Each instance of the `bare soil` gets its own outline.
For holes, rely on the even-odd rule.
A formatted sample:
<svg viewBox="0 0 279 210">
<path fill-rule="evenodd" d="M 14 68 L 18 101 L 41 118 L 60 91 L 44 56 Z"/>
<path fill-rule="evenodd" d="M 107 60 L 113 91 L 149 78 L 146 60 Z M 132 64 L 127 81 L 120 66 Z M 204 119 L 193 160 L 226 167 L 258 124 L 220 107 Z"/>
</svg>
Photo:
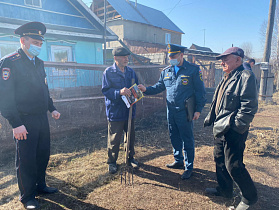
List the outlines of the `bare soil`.
<svg viewBox="0 0 279 210">
<path fill-rule="evenodd" d="M 213 157 L 213 139 L 211 127 L 203 128 L 203 120 L 208 111 L 209 104 L 207 104 L 200 119 L 194 125 L 196 152 L 193 176 L 188 180 L 181 180 L 182 170 L 168 169 L 164 164 L 173 162 L 172 149 L 169 138 L 165 111 L 158 112 L 147 118 L 136 121 L 136 133 L 137 137 L 136 150 L 136 158 L 141 164 L 140 169 L 135 171 L 133 185 L 121 184 L 120 173 L 113 175 L 108 174 L 106 160 L 106 149 L 107 129 L 92 130 L 82 129 L 75 133 L 53 136 L 51 152 L 52 152 L 47 172 L 47 181 L 49 185 L 59 188 L 59 193 L 52 195 L 40 196 L 38 197 L 41 208 L 46 210 L 61 209 L 164 209 L 226 209 L 230 206 L 236 206 L 240 200 L 239 190 L 235 186 L 236 196 L 232 199 L 227 199 L 205 195 L 204 191 L 206 187 L 216 187 L 215 168 Z M 253 179 L 258 190 L 259 200 L 251 209 L 261 210 L 266 209 L 279 209 L 279 178 L 279 136 L 279 105 L 273 104 L 262 104 L 251 126 L 246 146 L 244 161 Z M 18 193 L 14 164 L 14 149 L 11 141 L 4 153 L 0 155 L 0 209 L 24 209 L 18 199 Z M 122 148 L 118 162 L 118 169 L 124 166 L 124 152 Z M 278 101 L 275 96 L 274 101 Z"/>
</svg>

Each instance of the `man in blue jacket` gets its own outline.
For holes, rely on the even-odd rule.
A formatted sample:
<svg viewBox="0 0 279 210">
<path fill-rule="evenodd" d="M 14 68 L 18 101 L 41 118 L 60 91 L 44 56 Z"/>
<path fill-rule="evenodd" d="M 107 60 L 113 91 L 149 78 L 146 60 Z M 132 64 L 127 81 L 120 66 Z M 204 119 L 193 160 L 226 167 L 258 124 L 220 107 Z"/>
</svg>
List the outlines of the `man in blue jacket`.
<svg viewBox="0 0 279 210">
<path fill-rule="evenodd" d="M 112 53 L 114 57 L 115 63 L 111 66 L 106 69 L 103 74 L 102 87 L 102 92 L 105 97 L 106 112 L 108 123 L 108 158 L 107 162 L 109 165 L 108 169 L 109 173 L 113 174 L 117 172 L 117 167 L 116 163 L 118 156 L 120 143 L 122 138 L 123 130 L 125 134 L 125 143 L 126 141 L 128 124 L 129 110 L 126 106 L 121 97 L 123 95 L 131 96 L 131 92 L 128 88 L 132 86 L 132 81 L 138 84 L 138 80 L 134 70 L 127 66 L 129 60 L 128 56 L 130 55 L 129 51 L 123 47 L 119 47 L 114 49 Z M 138 162 L 134 158 L 135 151 L 134 150 L 135 135 L 134 124 L 134 120 L 136 109 L 136 105 L 133 105 L 132 120 L 130 137 L 129 160 L 130 165 L 134 168 L 138 168 Z"/>
<path fill-rule="evenodd" d="M 253 59 L 249 59 L 248 61 L 243 63 L 243 65 L 244 69 L 251 70 L 252 72 L 252 68 L 255 64 L 255 60 Z"/>
<path fill-rule="evenodd" d="M 141 91 L 148 95 L 157 94 L 167 89 L 167 115 L 169 132 L 172 145 L 175 162 L 165 165 L 169 168 L 174 168 L 178 169 L 186 167 L 181 179 L 190 179 L 193 170 L 194 154 L 195 149 L 194 145 L 193 126 L 193 122 L 187 120 L 187 113 L 185 107 L 185 100 L 194 95 L 196 102 L 195 110 L 193 118 L 191 117 L 194 121 L 198 119 L 206 101 L 205 96 L 205 89 L 202 77 L 202 73 L 197 65 L 187 62 L 183 57 L 185 47 L 171 44 L 169 46 L 169 57 L 171 65 L 165 68 L 161 73 L 160 79 L 155 85 L 147 87 L 147 88 L 141 84 L 138 86 Z M 183 158 L 182 148 L 184 151 L 184 156 Z M 185 161 L 185 167 L 184 164 L 184 159 Z"/>
</svg>

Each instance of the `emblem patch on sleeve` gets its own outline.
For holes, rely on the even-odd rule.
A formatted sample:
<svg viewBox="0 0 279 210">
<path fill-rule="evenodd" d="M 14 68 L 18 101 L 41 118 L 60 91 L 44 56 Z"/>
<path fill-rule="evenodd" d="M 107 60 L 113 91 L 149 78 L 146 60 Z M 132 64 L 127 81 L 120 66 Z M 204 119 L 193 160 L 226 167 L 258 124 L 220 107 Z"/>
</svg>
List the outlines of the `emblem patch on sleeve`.
<svg viewBox="0 0 279 210">
<path fill-rule="evenodd" d="M 187 78 L 183 78 L 185 79 L 182 79 L 182 84 L 184 85 L 188 85 L 189 80 Z"/>
<path fill-rule="evenodd" d="M 10 69 L 8 68 L 3 68 L 2 71 L 2 76 L 3 80 L 8 80 L 10 76 Z"/>
<path fill-rule="evenodd" d="M 200 69 L 199 72 L 199 76 L 201 81 L 203 81 L 202 75 L 202 71 Z"/>
</svg>

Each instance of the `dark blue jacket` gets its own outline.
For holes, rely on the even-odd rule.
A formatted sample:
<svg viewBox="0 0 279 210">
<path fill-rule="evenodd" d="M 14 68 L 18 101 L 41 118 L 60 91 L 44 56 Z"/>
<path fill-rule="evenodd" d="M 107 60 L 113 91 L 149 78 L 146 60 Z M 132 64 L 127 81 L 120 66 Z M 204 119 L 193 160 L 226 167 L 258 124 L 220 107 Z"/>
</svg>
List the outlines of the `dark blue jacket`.
<svg viewBox="0 0 279 210">
<path fill-rule="evenodd" d="M 23 125 L 23 123 L 21 119 L 21 115 L 26 115 L 45 114 L 48 110 L 51 112 L 55 110 L 52 99 L 50 97 L 48 87 L 45 80 L 46 76 L 43 61 L 36 57 L 35 58 L 35 66 L 29 59 L 22 49 L 17 50 L 19 51 L 7 56 L 0 60 L 0 70 L 1 74 L 0 83 L 0 110 L 3 117 L 7 119 L 13 128 Z"/>
<path fill-rule="evenodd" d="M 134 70 L 129 67 L 125 66 L 125 73 L 121 72 L 121 71 L 117 66 L 115 62 L 114 64 L 106 69 L 103 74 L 102 87 L 102 93 L 104 94 L 105 98 L 106 111 L 107 119 L 110 121 L 121 121 L 128 120 L 129 110 L 126 106 L 124 102 L 123 102 L 120 94 L 120 90 L 125 87 L 129 88 L 133 85 L 132 82 L 132 78 L 136 79 L 135 80 L 135 83 L 138 84 L 138 80 Z M 135 116 L 136 106 L 134 103 L 133 108 L 133 115 L 132 113 L 133 119 Z"/>
<path fill-rule="evenodd" d="M 251 70 L 252 71 L 251 65 L 247 62 L 244 62 L 243 65 L 244 69 Z"/>
<path fill-rule="evenodd" d="M 174 67 L 169 66 L 162 71 L 159 81 L 155 85 L 147 87 L 145 94 L 150 95 L 157 94 L 167 89 L 167 104 L 169 109 L 173 109 L 180 110 L 185 109 L 185 100 L 195 94 L 196 100 L 196 112 L 201 112 L 204 106 L 206 101 L 205 94 L 206 94 L 204 85 L 202 77 L 202 73 L 198 66 L 190 63 L 185 60 L 184 59 L 183 63 L 178 72 L 176 76 L 174 72 Z"/>
</svg>

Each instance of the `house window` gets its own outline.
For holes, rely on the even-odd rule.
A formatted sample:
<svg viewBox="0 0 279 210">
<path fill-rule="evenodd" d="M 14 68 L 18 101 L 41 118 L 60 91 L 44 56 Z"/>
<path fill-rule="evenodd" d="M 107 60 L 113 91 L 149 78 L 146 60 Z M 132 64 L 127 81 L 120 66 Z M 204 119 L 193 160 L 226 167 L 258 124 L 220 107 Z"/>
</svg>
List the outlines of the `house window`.
<svg viewBox="0 0 279 210">
<path fill-rule="evenodd" d="M 51 48 L 51 57 L 53 62 L 71 62 L 72 60 L 72 48 L 70 46 L 66 46 L 52 45 Z"/>
<path fill-rule="evenodd" d="M 0 58 L 1 58 L 7 55 L 16 51 L 20 46 L 19 42 L 12 42 L 0 41 Z"/>
<path fill-rule="evenodd" d="M 51 45 L 51 61 L 56 62 L 69 62 L 73 61 L 72 51 L 72 47 L 68 46 Z M 63 68 L 56 68 L 52 73 L 54 74 L 51 76 L 60 76 L 71 75 L 75 75 L 75 73 L 73 69 Z"/>
<path fill-rule="evenodd" d="M 157 43 L 157 34 L 154 34 L 154 43 Z"/>
<path fill-rule="evenodd" d="M 165 36 L 165 44 L 170 44 L 171 42 L 171 34 L 170 33 L 166 33 Z"/>
<path fill-rule="evenodd" d="M 42 5 L 41 0 L 25 0 L 25 5 L 37 7 L 42 7 Z"/>
</svg>

